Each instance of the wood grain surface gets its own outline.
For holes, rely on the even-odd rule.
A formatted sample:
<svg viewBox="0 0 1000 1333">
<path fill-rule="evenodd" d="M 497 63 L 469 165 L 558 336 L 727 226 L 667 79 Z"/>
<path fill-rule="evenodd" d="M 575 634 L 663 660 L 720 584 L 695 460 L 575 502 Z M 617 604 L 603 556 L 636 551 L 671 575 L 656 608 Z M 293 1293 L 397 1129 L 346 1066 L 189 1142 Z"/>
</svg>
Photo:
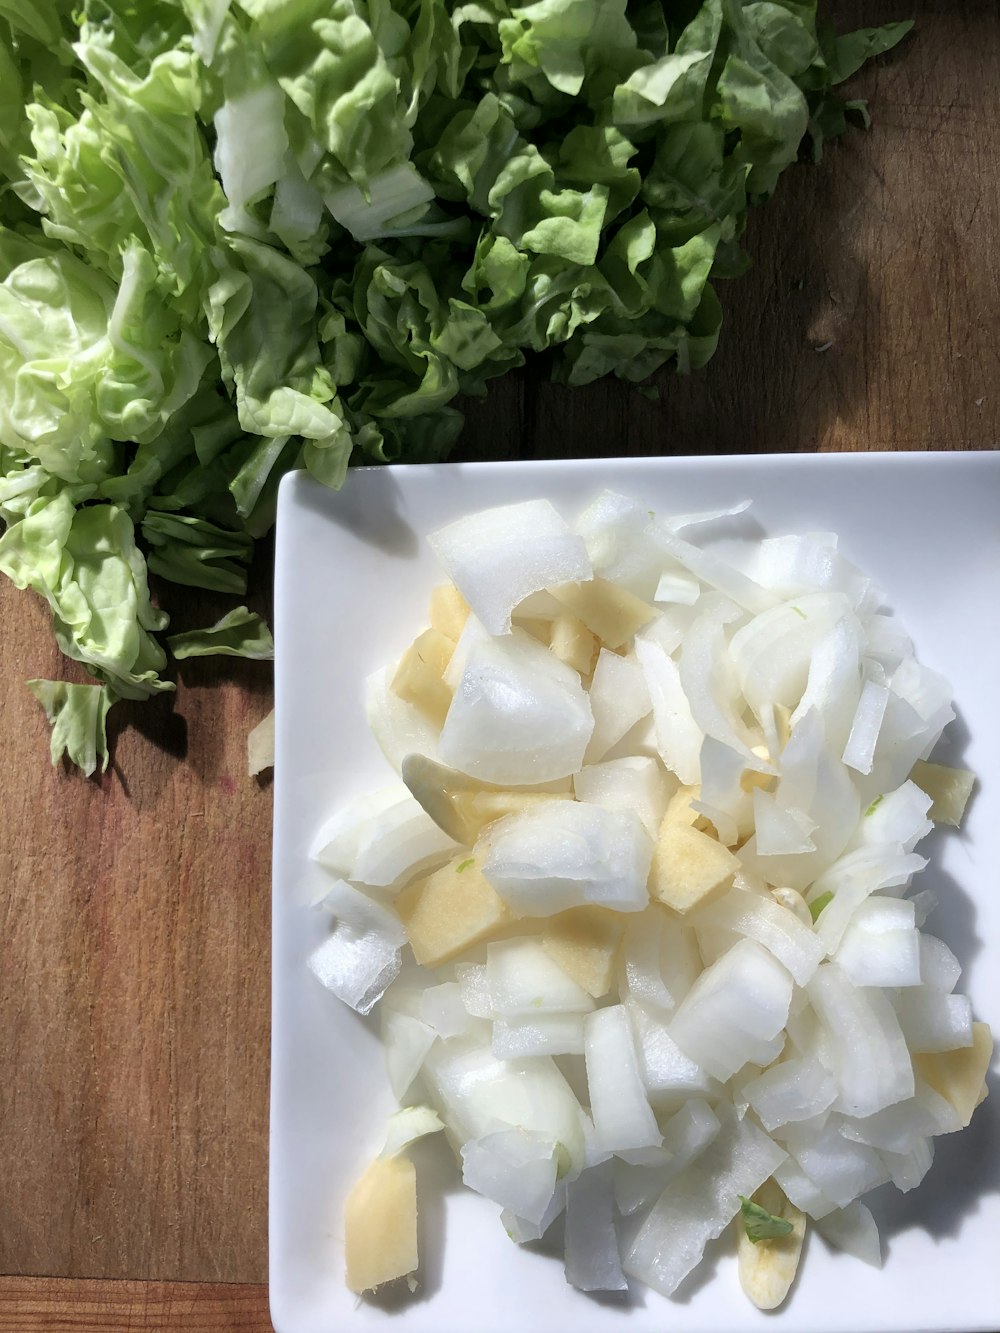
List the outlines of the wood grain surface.
<svg viewBox="0 0 1000 1333">
<path fill-rule="evenodd" d="M 0 783 L 0 1273 L 27 1275 L 256 1283 L 265 1279 L 270 791 L 246 775 L 245 734 L 271 706 L 267 665 L 198 660 L 183 667 L 176 696 L 120 713 L 111 772 L 97 781 L 47 766 L 48 727 L 22 683 L 28 676 L 74 676 L 53 647 L 47 611 L 3 582 L 0 593 L 3 658 L 0 685 L 6 752 Z M 822 167 L 789 171 L 775 200 L 753 218 L 747 240 L 757 267 L 721 291 L 727 316 L 719 353 L 707 370 L 685 380 L 662 378 L 658 404 L 617 382 L 568 391 L 525 373 L 496 384 L 487 400 L 471 404 L 460 457 L 534 457 L 785 450 L 992 448 L 1000 444 L 1000 141 L 992 131 L 1000 85 L 1000 7 L 994 2 L 854 0 L 827 6 L 840 27 L 915 15 L 918 33 L 851 87 L 870 98 L 875 127 L 831 146 Z M 73 1301 L 111 1301 L 103 1328 L 255 1328 L 266 1323 L 163 1323 L 162 1288 L 76 1287 L 50 1299 L 28 1283 L 20 1316 L 7 1287 L 0 1300 L 0 1329 L 73 1328 Z M 211 622 L 224 604 L 172 588 L 175 628 Z M 268 610 L 269 568 L 265 551 L 254 579 L 255 606 Z"/>
<path fill-rule="evenodd" d="M 52 1333 L 133 1333 L 137 1330 L 161 1330 L 165 1333 L 270 1333 L 267 1290 L 263 1284 L 210 1284 L 64 1279 L 0 1278 L 0 1333 L 34 1333 L 34 1329 Z"/>
</svg>

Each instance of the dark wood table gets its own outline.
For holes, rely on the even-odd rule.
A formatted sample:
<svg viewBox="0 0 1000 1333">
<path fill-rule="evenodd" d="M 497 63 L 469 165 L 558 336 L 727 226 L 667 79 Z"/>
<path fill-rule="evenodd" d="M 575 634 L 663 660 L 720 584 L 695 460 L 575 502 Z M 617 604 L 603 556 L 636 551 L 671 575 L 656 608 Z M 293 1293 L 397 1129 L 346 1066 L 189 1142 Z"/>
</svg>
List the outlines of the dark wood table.
<svg viewBox="0 0 1000 1333">
<path fill-rule="evenodd" d="M 0 1164 L 0 1318 L 0 1330 L 267 1330 L 266 1267 L 270 790 L 246 772 L 245 734 L 272 706 L 267 665 L 203 659 L 182 666 L 176 697 L 126 711 L 115 738 L 113 769 L 92 782 L 46 764 L 47 724 L 22 681 L 63 672 L 44 608 L 4 582 L 0 588 L 3 659 L 0 694 L 6 753 L 0 780 Z M 874 127 L 831 146 L 822 167 L 789 171 L 775 200 L 753 218 L 748 239 L 756 269 L 721 290 L 727 318 L 719 353 L 706 370 L 685 380 L 664 378 L 658 404 L 617 382 L 568 391 L 527 373 L 496 384 L 487 401 L 473 404 L 460 456 L 513 458 L 753 451 L 982 449 L 1000 445 L 1000 139 L 994 131 L 1000 88 L 1000 5 L 982 0 L 853 0 L 828 6 L 841 28 L 914 15 L 919 28 L 903 49 L 854 81 L 871 103 Z M 184 601 L 176 625 L 204 624 L 224 607 L 199 593 Z M 269 609 L 267 550 L 258 565 L 254 604 Z"/>
</svg>

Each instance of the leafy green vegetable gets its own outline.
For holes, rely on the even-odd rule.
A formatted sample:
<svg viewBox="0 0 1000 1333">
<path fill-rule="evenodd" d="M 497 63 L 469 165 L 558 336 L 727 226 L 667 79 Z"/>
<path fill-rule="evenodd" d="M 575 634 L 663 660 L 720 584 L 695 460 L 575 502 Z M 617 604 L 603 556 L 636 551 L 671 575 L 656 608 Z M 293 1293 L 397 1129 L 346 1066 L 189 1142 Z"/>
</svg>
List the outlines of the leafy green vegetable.
<svg viewBox="0 0 1000 1333">
<path fill-rule="evenodd" d="M 242 595 L 254 539 L 272 525 L 279 477 L 297 467 L 338 488 L 352 462 L 444 458 L 462 429 L 456 396 L 484 393 L 490 379 L 545 351 L 556 378 L 579 385 L 610 373 L 637 384 L 667 363 L 682 372 L 704 365 L 715 349 L 723 316 L 712 279 L 739 275 L 750 261 L 740 246 L 748 206 L 768 198 L 784 168 L 866 113 L 831 88 L 905 35 L 907 23 L 836 37 L 817 21 L 817 0 L 537 0 L 513 7 L 507 0 L 143 0 L 0 0 L 0 520 L 0 569 L 50 602 L 59 645 L 120 697 L 137 698 L 169 687 L 156 634 L 168 621 L 150 602 L 145 571 L 175 583 Z M 54 718 L 97 717 L 90 697 L 67 693 Z"/>
<path fill-rule="evenodd" d="M 790 1234 L 793 1228 L 789 1220 L 774 1216 L 745 1196 L 739 1195 L 742 1216 L 747 1237 L 754 1244 L 768 1240 L 782 1237 Z"/>
<path fill-rule="evenodd" d="M 57 764 L 64 754 L 88 776 L 92 775 L 100 762 L 101 772 L 106 771 L 109 761 L 106 732 L 107 713 L 115 697 L 109 687 L 37 679 L 27 682 L 29 690 L 42 705 L 52 726 L 50 750 L 53 765 Z"/>
<path fill-rule="evenodd" d="M 212 627 L 168 636 L 167 643 L 174 657 L 178 659 L 211 655 L 237 656 L 262 660 L 274 659 L 274 642 L 268 627 L 259 615 L 250 611 L 246 606 L 240 606 L 223 617 Z"/>
</svg>

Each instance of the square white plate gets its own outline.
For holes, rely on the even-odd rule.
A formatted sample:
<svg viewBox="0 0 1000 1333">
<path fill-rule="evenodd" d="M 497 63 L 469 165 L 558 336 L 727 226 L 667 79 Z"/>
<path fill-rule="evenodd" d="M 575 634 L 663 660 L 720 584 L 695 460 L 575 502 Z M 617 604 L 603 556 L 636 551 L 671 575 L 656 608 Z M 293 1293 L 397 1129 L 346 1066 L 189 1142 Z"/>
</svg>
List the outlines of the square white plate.
<svg viewBox="0 0 1000 1333">
<path fill-rule="evenodd" d="M 777 1326 L 800 1333 L 1000 1329 L 1000 1095 L 985 1102 L 966 1133 L 938 1140 L 937 1160 L 922 1188 L 906 1196 L 880 1191 L 873 1205 L 882 1224 L 887 1263 L 879 1273 L 811 1238 L 792 1297 L 777 1316 L 760 1315 L 742 1296 L 731 1258 L 708 1264 L 709 1280 L 688 1280 L 682 1305 L 641 1289 L 629 1305 L 586 1297 L 566 1285 L 559 1261 L 508 1242 L 493 1204 L 456 1186 L 443 1143 L 417 1145 L 423 1289 L 417 1298 L 390 1305 L 357 1301 L 344 1287 L 341 1214 L 347 1189 L 381 1145 L 384 1117 L 393 1109 L 374 1023 L 342 1007 L 307 971 L 304 959 L 328 931 L 324 916 L 303 904 L 323 873 L 306 855 L 320 822 L 338 803 L 393 776 L 366 728 L 362 701 L 365 676 L 398 655 L 424 623 L 428 592 L 441 578 L 423 538 L 445 522 L 480 508 L 545 496 L 570 517 L 605 486 L 631 494 L 665 515 L 753 499 L 752 516 L 766 532 L 833 530 L 847 556 L 882 583 L 925 663 L 951 677 L 958 712 L 938 755 L 974 769 L 980 781 L 962 834 L 933 834 L 920 849 L 932 857 L 921 883 L 938 889 L 942 904 L 929 925 L 957 951 L 977 1016 L 1000 1028 L 1000 453 L 915 453 L 646 459 L 399 467 L 356 471 L 337 495 L 299 473 L 283 480 L 279 501 L 276 574 L 277 718 L 274 855 L 270 1168 L 270 1281 L 272 1317 L 278 1333 L 325 1333 L 392 1326 L 411 1333 L 607 1333 L 614 1329 L 725 1333 Z"/>
</svg>

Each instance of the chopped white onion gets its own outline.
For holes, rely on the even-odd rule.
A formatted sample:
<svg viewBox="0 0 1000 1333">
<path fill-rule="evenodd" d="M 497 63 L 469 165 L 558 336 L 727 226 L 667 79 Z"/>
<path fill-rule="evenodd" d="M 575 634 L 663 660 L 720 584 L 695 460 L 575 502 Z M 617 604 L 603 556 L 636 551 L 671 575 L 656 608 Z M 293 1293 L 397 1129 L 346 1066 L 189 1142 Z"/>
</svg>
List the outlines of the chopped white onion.
<svg viewBox="0 0 1000 1333">
<path fill-rule="evenodd" d="M 835 1248 L 850 1254 L 873 1267 L 882 1268 L 881 1246 L 877 1226 L 870 1211 L 863 1203 L 855 1202 L 842 1209 L 827 1213 L 817 1224 L 817 1231 Z"/>
<path fill-rule="evenodd" d="M 548 500 L 534 500 L 490 509 L 458 520 L 432 534 L 427 540 L 438 559 L 475 614 L 492 635 L 509 632 L 513 608 L 532 592 L 567 582 L 591 579 L 591 565 L 583 540 L 572 531 Z"/>
<path fill-rule="evenodd" d="M 739 1210 L 739 1195 L 749 1197 L 774 1173 L 785 1157 L 784 1151 L 746 1118 L 739 1121 L 731 1109 L 719 1106 L 721 1129 L 711 1144 L 667 1186 L 630 1245 L 624 1259 L 624 1271 L 669 1297 L 698 1263 L 709 1240 L 719 1236 Z"/>
<path fill-rule="evenodd" d="M 511 1018 L 545 1015 L 551 1013 L 589 1013 L 594 1007 L 593 998 L 555 963 L 536 938 L 523 938 L 493 942 L 487 946 L 486 978 L 492 1013 L 498 1017 Z"/>
<path fill-rule="evenodd" d="M 769 1064 L 771 1042 L 780 1035 L 789 1015 L 793 983 L 788 971 L 761 945 L 744 938 L 702 973 L 682 1002 L 670 1025 L 670 1035 L 682 1051 L 713 1077 L 725 1081 L 747 1062 Z"/>
<path fill-rule="evenodd" d="M 581 1291 L 627 1291 L 628 1283 L 621 1265 L 615 1220 L 615 1207 L 610 1163 L 604 1163 L 588 1169 L 567 1186 L 565 1233 L 565 1269 L 567 1282 Z"/>
<path fill-rule="evenodd" d="M 809 985 L 811 1001 L 826 1030 L 834 1061 L 833 1073 L 838 1085 L 838 1107 L 848 1115 L 866 1117 L 914 1094 L 914 1083 L 911 1059 L 898 1019 L 888 999 L 878 989 L 856 988 L 836 964 L 826 963 L 820 966 Z"/>
<path fill-rule="evenodd" d="M 357 1012 L 367 1015 L 399 973 L 401 965 L 400 951 L 406 941 L 405 931 L 399 919 L 390 911 L 342 880 L 337 880 L 330 887 L 322 905 L 335 914 L 333 934 L 307 958 L 308 967 L 326 987 Z"/>
<path fill-rule="evenodd" d="M 627 1011 L 621 1004 L 591 1013 L 585 1021 L 585 1056 L 592 1117 L 599 1146 L 612 1153 L 661 1145 L 662 1137 L 649 1104 L 640 1074 Z"/>
<path fill-rule="evenodd" d="M 467 1141 L 461 1148 L 463 1182 L 528 1222 L 540 1223 L 551 1202 L 556 1186 L 558 1167 L 558 1144 L 543 1134 L 517 1128 L 498 1131 Z"/>
<path fill-rule="evenodd" d="M 682 783 L 693 785 L 700 781 L 700 752 L 704 734 L 694 720 L 689 702 L 684 692 L 677 665 L 662 647 L 646 639 L 636 638 L 635 648 L 652 704 L 658 751 L 667 769 L 675 773 Z"/>
<path fill-rule="evenodd" d="M 584 767 L 574 777 L 574 790 L 577 801 L 600 806 L 613 812 L 634 812 L 639 818 L 650 837 L 656 838 L 672 790 L 659 760 L 646 756 L 630 756 Z"/>
<path fill-rule="evenodd" d="M 483 873 L 501 897 L 521 916 L 548 916 L 576 906 L 598 904 L 624 912 L 641 911 L 648 902 L 647 882 L 654 846 L 638 817 L 630 811 L 613 811 L 583 802 L 552 801 L 532 810 L 504 818 L 487 830 Z"/>
<path fill-rule="evenodd" d="M 593 716 L 578 674 L 520 629 L 501 639 L 490 639 L 473 644 L 447 714 L 438 745 L 441 762 L 489 782 L 511 785 L 543 783 L 578 771 L 593 730 Z"/>
<path fill-rule="evenodd" d="M 570 527 L 545 499 L 510 505 L 453 522 L 430 542 L 457 586 L 432 600 L 431 623 L 456 645 L 440 677 L 452 696 L 441 731 L 393 691 L 390 670 L 368 678 L 365 703 L 376 740 L 406 782 L 355 800 L 323 825 L 310 854 L 336 878 L 322 895 L 335 926 L 308 964 L 331 990 L 364 1014 L 391 985 L 380 1015 L 387 1074 L 396 1099 L 428 1098 L 389 1119 L 387 1153 L 444 1126 L 469 1186 L 498 1204 L 506 1232 L 518 1245 L 543 1237 L 563 1213 L 566 1280 L 583 1292 L 625 1292 L 626 1272 L 670 1296 L 749 1197 L 768 1181 L 833 1244 L 878 1265 L 878 1230 L 859 1197 L 887 1181 L 905 1193 L 921 1183 L 933 1160 L 934 1136 L 963 1128 L 971 1113 L 989 1040 L 958 986 L 960 964 L 946 944 L 921 930 L 937 899 L 909 882 L 927 863 L 914 849 L 933 827 L 920 769 L 953 714 L 949 682 L 915 660 L 912 644 L 876 585 L 844 558 L 832 533 L 783 534 L 752 544 L 700 545 L 678 532 L 740 513 L 746 506 L 658 518 L 640 501 L 606 491 Z M 406 921 L 416 956 L 451 960 L 435 972 L 402 963 Z"/>
<path fill-rule="evenodd" d="M 593 731 L 585 752 L 585 761 L 590 764 L 597 763 L 639 722 L 651 712 L 652 704 L 642 669 L 634 652 L 623 656 L 602 647 L 598 658 L 588 696 L 594 720 Z"/>
<path fill-rule="evenodd" d="M 393 664 L 374 672 L 365 680 L 365 708 L 368 725 L 385 758 L 393 769 L 399 774 L 405 755 L 416 753 L 434 757 L 437 752 L 439 733 L 416 707 L 404 700 L 390 688 L 397 667 Z"/>
<path fill-rule="evenodd" d="M 783 1061 L 766 1069 L 744 1086 L 744 1092 L 750 1105 L 758 1116 L 764 1128 L 770 1132 L 790 1123 L 811 1119 L 818 1116 L 831 1107 L 837 1095 L 837 1084 L 827 1069 L 811 1055 Z"/>
</svg>

